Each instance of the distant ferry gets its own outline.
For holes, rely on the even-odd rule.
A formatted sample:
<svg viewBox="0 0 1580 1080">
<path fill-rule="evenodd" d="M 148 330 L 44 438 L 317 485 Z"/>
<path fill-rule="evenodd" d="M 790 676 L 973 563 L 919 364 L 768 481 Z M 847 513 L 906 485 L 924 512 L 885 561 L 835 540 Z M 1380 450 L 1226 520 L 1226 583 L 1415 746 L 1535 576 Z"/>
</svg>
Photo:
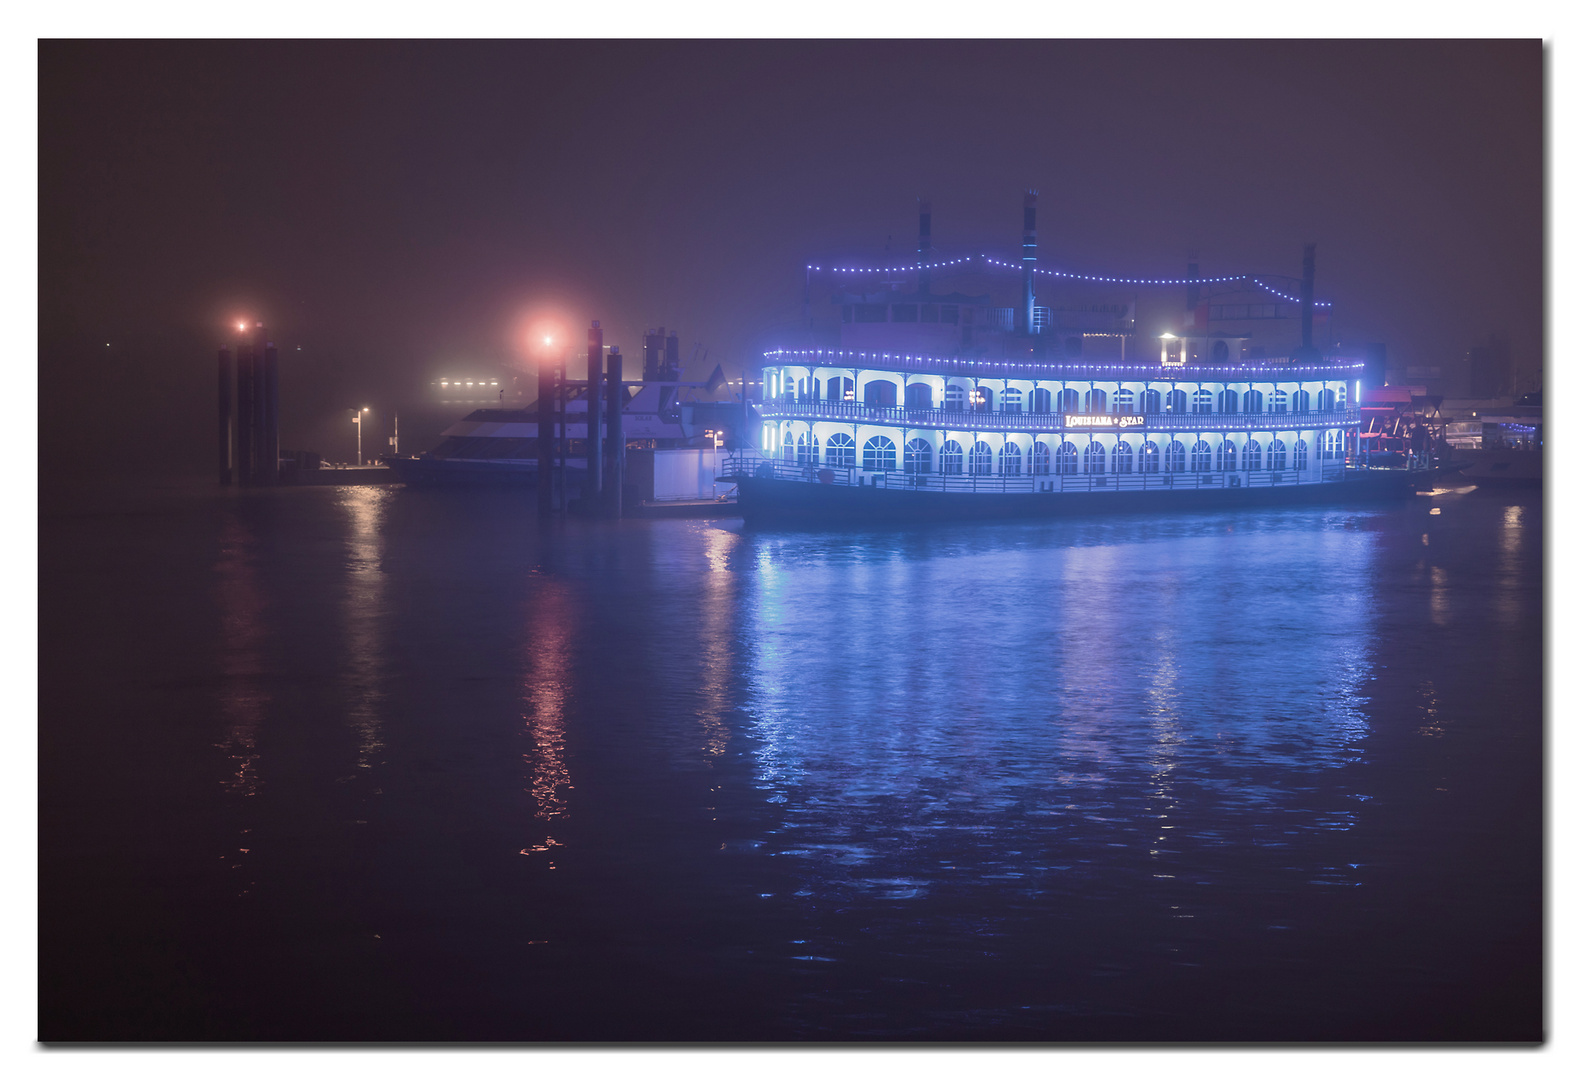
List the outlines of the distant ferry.
<svg viewBox="0 0 1580 1080">
<path fill-rule="evenodd" d="M 1038 307 L 1034 294 L 1035 194 L 1027 197 L 1021 304 L 995 307 L 990 296 L 931 292 L 932 272 L 958 273 L 971 259 L 923 262 L 882 272 L 916 279 L 832 295 L 840 311 L 839 342 L 775 350 L 765 355 L 760 459 L 736 458 L 740 511 L 749 520 L 1034 517 L 1103 510 L 1264 506 L 1403 496 L 1414 486 L 1410 470 L 1347 468 L 1346 449 L 1353 443 L 1363 362 L 1327 355 L 1311 344 L 1313 250 L 1308 248 L 1299 306 L 1261 278 L 1187 279 L 1187 318 L 1146 357 L 1136 356 L 1136 310 L 1126 303 Z M 1209 325 L 1280 317 L 1301 317 L 1303 342 L 1275 356 L 1254 355 L 1249 332 Z M 1211 303 L 1210 284 L 1224 293 L 1262 288 L 1287 303 Z M 929 214 L 923 207 L 921 252 L 928 250 Z"/>
</svg>

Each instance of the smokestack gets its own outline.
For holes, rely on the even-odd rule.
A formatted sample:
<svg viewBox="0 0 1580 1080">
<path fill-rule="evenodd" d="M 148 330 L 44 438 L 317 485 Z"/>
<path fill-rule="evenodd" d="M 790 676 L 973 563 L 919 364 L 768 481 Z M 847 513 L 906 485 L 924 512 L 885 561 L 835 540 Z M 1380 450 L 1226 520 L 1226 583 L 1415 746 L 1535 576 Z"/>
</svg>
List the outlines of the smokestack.
<svg viewBox="0 0 1580 1080">
<path fill-rule="evenodd" d="M 1314 299 L 1315 243 L 1308 243 L 1304 246 L 1301 297 L 1301 317 L 1302 349 L 1308 351 L 1313 349 L 1313 326 L 1312 322 Z"/>
<path fill-rule="evenodd" d="M 272 342 L 266 342 L 263 348 L 260 375 L 260 436 L 258 440 L 259 466 L 256 472 L 256 481 L 268 485 L 276 484 L 279 477 L 279 443 L 278 361 L 276 345 Z M 265 336 L 260 325 L 260 337 Z"/>
<path fill-rule="evenodd" d="M 1036 221 L 1037 191 L 1033 189 L 1026 192 L 1024 199 L 1023 244 L 1022 260 L 1023 280 L 1022 316 L 1024 333 L 1034 333 L 1035 307 L 1034 274 L 1037 248 Z"/>
<path fill-rule="evenodd" d="M 217 389 L 218 411 L 218 457 L 219 481 L 222 486 L 232 484 L 233 454 L 232 448 L 233 432 L 233 359 L 230 347 L 222 347 L 218 352 L 218 374 Z"/>
<path fill-rule="evenodd" d="M 919 225 L 918 262 L 923 265 L 932 261 L 931 220 L 930 200 L 922 198 L 919 208 Z M 930 294 L 930 270 L 924 268 L 919 271 L 919 292 L 924 295 Z"/>
<path fill-rule="evenodd" d="M 242 485 L 250 485 L 253 480 L 254 446 L 255 436 L 255 361 L 251 346 L 245 342 L 240 342 L 237 351 L 236 386 L 236 467 L 237 481 Z"/>
<path fill-rule="evenodd" d="M 608 388 L 607 422 L 608 430 L 607 453 L 608 462 L 607 479 L 609 514 L 618 520 L 622 515 L 622 509 L 625 451 L 623 428 L 623 407 L 625 403 L 623 385 L 623 358 L 618 347 L 610 347 L 608 359 Z"/>
<path fill-rule="evenodd" d="M 594 509 L 602 492 L 602 448 L 601 429 L 602 421 L 603 341 L 600 322 L 594 319 L 588 333 L 586 396 L 586 452 L 587 470 L 582 499 L 584 509 Z"/>
<path fill-rule="evenodd" d="M 663 327 L 657 334 L 650 330 L 644 334 L 643 343 L 643 356 L 642 379 L 646 381 L 656 381 L 659 377 L 659 367 L 662 354 Z"/>
</svg>

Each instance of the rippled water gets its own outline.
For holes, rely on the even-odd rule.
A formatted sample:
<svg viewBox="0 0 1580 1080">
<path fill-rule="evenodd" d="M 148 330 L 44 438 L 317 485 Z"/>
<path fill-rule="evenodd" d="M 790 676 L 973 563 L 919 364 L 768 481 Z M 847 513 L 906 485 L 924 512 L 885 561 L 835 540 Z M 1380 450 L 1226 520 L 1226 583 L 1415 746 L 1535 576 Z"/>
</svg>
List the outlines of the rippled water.
<svg viewBox="0 0 1580 1080">
<path fill-rule="evenodd" d="M 744 532 L 739 522 L 540 523 L 520 496 L 357 488 L 230 492 L 176 487 L 51 501 L 41 519 L 41 1033 L 45 1039 L 1533 1039 L 1541 1036 L 1542 516 L 1540 499 L 1455 489 L 1383 509 L 1316 509 L 837 532 Z"/>
</svg>

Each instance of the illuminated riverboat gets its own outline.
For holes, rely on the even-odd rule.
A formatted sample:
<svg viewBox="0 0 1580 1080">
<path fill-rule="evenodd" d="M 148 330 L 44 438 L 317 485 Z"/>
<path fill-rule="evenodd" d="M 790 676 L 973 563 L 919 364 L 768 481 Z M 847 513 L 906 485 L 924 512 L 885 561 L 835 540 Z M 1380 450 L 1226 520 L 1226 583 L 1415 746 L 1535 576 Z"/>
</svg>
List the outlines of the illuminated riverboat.
<svg viewBox="0 0 1580 1080">
<path fill-rule="evenodd" d="M 1034 293 L 1035 202 L 1029 195 L 1021 305 L 996 308 L 991 294 L 933 293 L 931 276 L 960 267 L 966 259 L 896 268 L 920 280 L 833 293 L 840 310 L 839 341 L 778 349 L 765 354 L 758 460 L 737 461 L 740 506 L 747 519 L 1045 516 L 1077 511 L 1242 506 L 1395 496 L 1410 490 L 1409 472 L 1348 468 L 1364 364 L 1312 345 L 1311 250 L 1300 303 L 1280 305 L 1301 319 L 1303 342 L 1273 355 L 1240 325 L 1251 305 L 1231 303 L 1234 288 L 1277 291 L 1262 278 L 1187 279 L 1187 316 L 1142 346 L 1137 327 L 1147 319 L 1133 303 L 1070 302 L 1040 306 Z M 928 223 L 924 207 L 922 252 L 927 250 Z M 1214 283 L 1225 302 L 1212 305 Z"/>
</svg>

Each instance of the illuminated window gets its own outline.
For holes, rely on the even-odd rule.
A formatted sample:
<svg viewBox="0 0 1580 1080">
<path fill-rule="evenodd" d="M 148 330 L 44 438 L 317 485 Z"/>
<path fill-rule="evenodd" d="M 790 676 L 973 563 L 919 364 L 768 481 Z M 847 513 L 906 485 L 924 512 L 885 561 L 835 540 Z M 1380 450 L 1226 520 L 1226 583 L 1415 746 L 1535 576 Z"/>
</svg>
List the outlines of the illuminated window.
<svg viewBox="0 0 1580 1080">
<path fill-rule="evenodd" d="M 783 437 L 782 454 L 787 463 L 795 460 L 795 454 L 796 450 L 794 437 L 787 434 Z"/>
<path fill-rule="evenodd" d="M 856 449 L 854 440 L 851 436 L 841 432 L 830 436 L 827 443 L 825 463 L 835 467 L 853 468 L 856 463 Z"/>
<path fill-rule="evenodd" d="M 1052 393 L 1046 388 L 1037 388 L 1032 391 L 1031 398 L 1031 412 L 1035 414 L 1048 414 L 1052 412 Z"/>
<path fill-rule="evenodd" d="M 1083 456 L 1083 463 L 1084 471 L 1089 474 L 1101 474 L 1105 472 L 1106 460 L 1106 450 L 1102 444 L 1094 441 L 1085 448 Z"/>
<path fill-rule="evenodd" d="M 1297 389 L 1293 394 L 1291 398 L 1291 411 L 1304 413 L 1310 410 L 1310 393 L 1304 389 Z"/>
<path fill-rule="evenodd" d="M 1058 411 L 1063 414 L 1073 414 L 1079 411 L 1079 392 L 1071 388 L 1061 390 L 1059 397 L 1059 406 Z"/>
<path fill-rule="evenodd" d="M 1341 458 L 1342 448 L 1341 432 L 1331 430 L 1324 433 L 1322 447 L 1322 458 L 1327 461 Z"/>
<path fill-rule="evenodd" d="M 1230 472 L 1236 470 L 1236 445 L 1226 437 L 1218 446 L 1217 455 L 1217 466 L 1219 471 Z"/>
<path fill-rule="evenodd" d="M 1001 398 L 1001 411 L 1008 413 L 1021 413 L 1023 397 L 1021 389 L 1011 387 L 1005 389 Z"/>
<path fill-rule="evenodd" d="M 1190 466 L 1192 472 L 1210 472 L 1212 468 L 1212 447 L 1204 440 L 1199 440 L 1192 446 Z"/>
<path fill-rule="evenodd" d="M 1179 414 L 1185 412 L 1187 407 L 1187 395 L 1183 390 L 1175 389 L 1166 394 L 1165 405 L 1165 411 Z"/>
<path fill-rule="evenodd" d="M 981 412 L 991 411 L 993 406 L 993 393 L 990 388 L 979 386 L 972 391 L 971 399 L 973 410 Z"/>
<path fill-rule="evenodd" d="M 1022 470 L 1022 454 L 1020 448 L 1015 443 L 1007 441 L 999 454 L 1000 474 L 1007 477 L 1020 477 Z"/>
<path fill-rule="evenodd" d="M 993 452 L 986 442 L 977 441 L 971 453 L 971 475 L 987 476 L 993 473 Z"/>
<path fill-rule="evenodd" d="M 1133 451 L 1131 445 L 1125 441 L 1121 441 L 1116 445 L 1113 457 L 1113 471 L 1118 474 L 1127 475 L 1131 474 L 1133 466 Z"/>
<path fill-rule="evenodd" d="M 1261 391 L 1253 389 L 1248 389 L 1243 396 L 1243 412 L 1248 413 L 1261 413 L 1263 409 L 1263 395 Z"/>
<path fill-rule="evenodd" d="M 1268 469 L 1274 471 L 1283 471 L 1287 466 L 1287 453 L 1285 444 L 1279 439 L 1274 439 L 1268 449 Z"/>
<path fill-rule="evenodd" d="M 1055 465 L 1055 471 L 1060 475 L 1072 475 L 1077 472 L 1078 458 L 1078 451 L 1075 445 L 1069 442 L 1063 442 L 1058 449 Z"/>
<path fill-rule="evenodd" d="M 896 467 L 896 448 L 894 442 L 888 437 L 879 435 L 868 439 L 863 449 L 863 468 L 868 471 L 893 471 Z"/>
<path fill-rule="evenodd" d="M 916 438 L 909 441 L 905 447 L 905 472 L 914 474 L 931 472 L 932 460 L 932 447 L 925 439 Z"/>
<path fill-rule="evenodd" d="M 819 442 L 815 434 L 808 436 L 807 451 L 807 458 L 808 464 L 816 464 L 819 459 Z"/>
<path fill-rule="evenodd" d="M 855 384 L 853 379 L 835 376 L 827 380 L 827 400 L 831 402 L 855 402 Z"/>
<path fill-rule="evenodd" d="M 1085 396 L 1085 413 L 1090 414 L 1107 414 L 1107 392 L 1098 388 L 1092 388 Z"/>
<path fill-rule="evenodd" d="M 946 440 L 940 449 L 939 462 L 939 472 L 948 475 L 961 475 L 963 471 L 964 454 L 963 449 L 959 443 L 953 440 Z"/>
<path fill-rule="evenodd" d="M 1161 393 L 1155 389 L 1145 389 L 1141 396 L 1141 411 L 1145 414 L 1157 414 L 1162 412 L 1162 400 Z"/>
<path fill-rule="evenodd" d="M 1177 440 L 1173 440 L 1166 448 L 1164 452 L 1164 471 L 1170 473 L 1181 472 L 1185 471 L 1186 457 L 1185 447 Z"/>
<path fill-rule="evenodd" d="M 1262 457 L 1260 443 L 1253 439 L 1246 441 L 1243 458 L 1245 472 L 1260 471 L 1262 467 Z"/>
<path fill-rule="evenodd" d="M 1032 471 L 1034 475 L 1040 476 L 1049 475 L 1051 471 L 1052 454 L 1050 448 L 1046 443 L 1039 441 L 1034 444 L 1032 452 Z"/>
<path fill-rule="evenodd" d="M 1287 392 L 1281 389 L 1275 388 L 1271 396 L 1271 412 L 1276 413 L 1284 413 L 1288 412 L 1288 396 Z"/>
<path fill-rule="evenodd" d="M 808 458 L 808 451 L 806 434 L 802 434 L 797 437 L 796 442 L 796 461 L 798 465 L 807 465 L 811 463 Z"/>
<path fill-rule="evenodd" d="M 1159 469 L 1160 456 L 1158 447 L 1155 442 L 1148 440 L 1142 444 L 1138 471 L 1142 473 L 1157 473 Z"/>
<path fill-rule="evenodd" d="M 1222 413 L 1235 413 L 1239 411 L 1239 395 L 1237 391 L 1227 388 L 1218 394 L 1218 411 Z"/>
<path fill-rule="evenodd" d="M 1135 395 L 1133 390 L 1126 388 L 1119 388 L 1114 395 L 1114 413 L 1122 415 L 1128 415 L 1134 412 Z"/>
<path fill-rule="evenodd" d="M 1308 447 L 1306 441 L 1301 439 L 1294 442 L 1292 467 L 1298 471 L 1304 471 L 1308 465 Z"/>
<path fill-rule="evenodd" d="M 1334 390 L 1325 388 L 1319 391 L 1317 397 L 1317 409 L 1320 411 L 1333 411 L 1336 407 L 1336 396 Z"/>
<path fill-rule="evenodd" d="M 1338 407 L 1342 407 L 1346 404 L 1347 398 L 1347 385 L 1341 385 L 1337 390 L 1336 398 Z"/>
<path fill-rule="evenodd" d="M 949 385 L 945 388 L 944 401 L 944 408 L 949 411 L 965 411 L 966 388 L 959 385 Z"/>
<path fill-rule="evenodd" d="M 1211 391 L 1204 389 L 1198 389 L 1193 396 L 1193 412 L 1199 414 L 1210 414 L 1213 410 L 1213 395 Z"/>
</svg>

